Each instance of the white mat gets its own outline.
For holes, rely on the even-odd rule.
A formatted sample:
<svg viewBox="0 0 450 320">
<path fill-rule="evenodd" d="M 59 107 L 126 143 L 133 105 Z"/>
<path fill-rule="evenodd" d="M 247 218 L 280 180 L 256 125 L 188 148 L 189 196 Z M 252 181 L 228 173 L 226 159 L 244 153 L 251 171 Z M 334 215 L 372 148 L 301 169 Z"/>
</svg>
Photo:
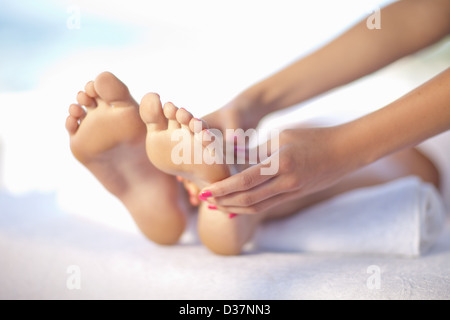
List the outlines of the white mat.
<svg viewBox="0 0 450 320">
<path fill-rule="evenodd" d="M 409 177 L 378 186 L 365 188 L 349 192 L 311 208 L 290 218 L 268 224 L 258 232 L 255 243 L 258 247 L 280 251 L 294 251 L 387 254 L 409 256 L 417 256 L 429 249 L 442 231 L 445 219 L 445 210 L 442 199 L 434 186 L 422 182 L 417 177 Z"/>
<path fill-rule="evenodd" d="M 419 258 L 414 259 L 383 255 L 366 255 L 265 252 L 255 251 L 236 257 L 222 257 L 212 254 L 199 244 L 187 244 L 171 247 L 162 247 L 151 243 L 139 235 L 129 234 L 65 214 L 58 209 L 53 195 L 38 194 L 16 197 L 6 194 L 0 194 L 1 209 L 0 218 L 0 299 L 450 299 L 450 228 L 446 230 L 429 252 Z M 74 275 L 79 281 L 79 289 L 73 286 Z"/>
</svg>

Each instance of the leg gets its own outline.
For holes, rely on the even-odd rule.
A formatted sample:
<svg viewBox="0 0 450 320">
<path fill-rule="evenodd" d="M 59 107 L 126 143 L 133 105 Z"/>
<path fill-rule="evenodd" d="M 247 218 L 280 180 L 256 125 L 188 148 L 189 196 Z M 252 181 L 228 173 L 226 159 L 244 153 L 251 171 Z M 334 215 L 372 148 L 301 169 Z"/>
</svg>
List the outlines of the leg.
<svg viewBox="0 0 450 320">
<path fill-rule="evenodd" d="M 70 145 L 72 152 L 77 159 L 93 173 L 106 189 L 119 198 L 129 211 L 140 229 L 149 239 L 160 244 L 173 244 L 177 242 L 185 227 L 185 215 L 181 204 L 177 203 L 179 188 L 175 178 L 160 171 L 151 164 L 146 156 L 145 147 L 146 128 L 139 116 L 138 105 L 129 93 L 128 88 L 113 75 L 105 72 L 86 85 L 85 92 L 80 92 L 77 97 L 78 103 L 70 106 L 66 127 L 70 136 Z"/>
</svg>

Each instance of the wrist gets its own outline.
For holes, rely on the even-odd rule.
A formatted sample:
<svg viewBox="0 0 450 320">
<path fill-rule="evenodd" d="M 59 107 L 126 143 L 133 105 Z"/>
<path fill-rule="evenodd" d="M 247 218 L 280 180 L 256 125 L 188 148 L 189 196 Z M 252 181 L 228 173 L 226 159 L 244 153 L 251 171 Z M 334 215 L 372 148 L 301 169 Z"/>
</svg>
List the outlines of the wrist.
<svg viewBox="0 0 450 320">
<path fill-rule="evenodd" d="M 334 127 L 334 134 L 332 135 L 334 152 L 343 170 L 347 173 L 351 172 L 366 166 L 376 161 L 382 157 L 383 147 L 380 143 L 375 142 L 373 135 L 365 123 L 359 119 Z"/>
<path fill-rule="evenodd" d="M 340 125 L 336 126 L 317 128 L 318 132 L 322 132 L 319 139 L 315 141 L 317 145 L 323 145 L 317 149 L 321 150 L 321 162 L 323 166 L 320 171 L 325 175 L 330 177 L 333 179 L 338 179 L 354 171 L 359 168 L 359 162 L 355 160 L 353 146 L 348 137 L 351 133 L 348 127 L 344 125 Z"/>
<path fill-rule="evenodd" d="M 276 101 L 272 98 L 271 88 L 266 86 L 263 81 L 247 89 L 241 93 L 233 100 L 234 104 L 240 111 L 244 111 L 250 114 L 259 118 L 259 120 L 270 113 L 276 111 Z"/>
</svg>

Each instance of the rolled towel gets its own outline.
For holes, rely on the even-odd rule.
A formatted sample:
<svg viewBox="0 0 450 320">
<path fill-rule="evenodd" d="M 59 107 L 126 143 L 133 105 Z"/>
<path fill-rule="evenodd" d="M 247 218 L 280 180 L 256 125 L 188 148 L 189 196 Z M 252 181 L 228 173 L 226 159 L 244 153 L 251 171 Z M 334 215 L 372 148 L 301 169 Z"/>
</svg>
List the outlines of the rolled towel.
<svg viewBox="0 0 450 320">
<path fill-rule="evenodd" d="M 351 191 L 304 210 L 286 219 L 270 221 L 262 226 L 255 235 L 253 245 L 257 248 L 268 250 L 285 251 L 316 252 L 330 252 L 360 254 L 382 254 L 408 256 L 419 256 L 431 247 L 443 229 L 445 223 L 446 215 L 442 198 L 434 186 L 423 182 L 415 177 L 407 177 L 378 186 L 363 188 Z"/>
</svg>

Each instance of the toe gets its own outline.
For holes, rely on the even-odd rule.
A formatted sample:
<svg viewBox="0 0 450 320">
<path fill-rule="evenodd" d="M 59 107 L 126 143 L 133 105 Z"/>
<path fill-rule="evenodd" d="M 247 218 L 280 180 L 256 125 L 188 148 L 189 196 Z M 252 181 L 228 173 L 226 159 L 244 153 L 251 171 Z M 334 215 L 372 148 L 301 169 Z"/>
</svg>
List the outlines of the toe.
<svg viewBox="0 0 450 320">
<path fill-rule="evenodd" d="M 172 103 L 170 102 L 166 102 L 168 103 L 165 103 L 163 110 L 165 117 L 170 120 L 176 120 L 176 114 L 178 110 L 178 108 Z"/>
<path fill-rule="evenodd" d="M 200 191 L 198 187 L 193 183 L 189 181 L 186 180 L 184 183 L 184 186 L 188 193 L 190 202 L 193 206 L 197 206 L 200 204 L 200 200 L 198 196 Z"/>
<path fill-rule="evenodd" d="M 217 130 L 213 129 L 204 129 L 199 133 L 198 137 L 200 137 L 202 142 L 202 145 L 208 149 L 211 147 L 211 142 L 216 140 L 218 137 L 219 132 L 214 132 Z"/>
<path fill-rule="evenodd" d="M 129 91 L 126 85 L 110 72 L 104 72 L 97 76 L 94 82 L 94 90 L 99 97 L 103 100 L 110 104 L 117 106 L 128 106 L 131 104 L 137 106 L 137 104 L 131 96 Z"/>
<path fill-rule="evenodd" d="M 86 84 L 85 89 L 86 94 L 92 98 L 96 98 L 98 96 L 94 86 L 94 81 L 90 81 Z"/>
<path fill-rule="evenodd" d="M 208 129 L 208 127 L 207 123 L 203 120 L 196 118 L 192 118 L 190 122 L 189 123 L 189 129 L 194 133 L 200 133 L 202 130 L 207 129 Z"/>
<path fill-rule="evenodd" d="M 191 113 L 189 113 L 186 109 L 182 108 L 181 108 L 177 111 L 176 116 L 176 118 L 179 123 L 184 126 L 189 126 L 189 123 L 193 117 Z"/>
<path fill-rule="evenodd" d="M 164 109 L 163 109 L 165 117 L 169 120 L 168 123 L 168 128 L 169 130 L 173 130 L 181 128 L 181 127 L 180 123 L 176 120 L 176 114 L 178 110 L 178 109 L 173 103 L 169 102 L 164 105 Z"/>
<path fill-rule="evenodd" d="M 158 131 L 167 129 L 167 120 L 164 115 L 159 95 L 154 93 L 149 93 L 144 96 L 141 102 L 139 109 L 140 114 L 141 118 L 147 125 L 147 130 L 154 130 Z"/>
<path fill-rule="evenodd" d="M 83 105 L 87 107 L 96 107 L 96 101 L 92 98 L 88 96 L 85 92 L 80 91 L 77 95 L 77 100 L 78 104 Z"/>
<path fill-rule="evenodd" d="M 76 104 L 71 104 L 69 108 L 69 114 L 73 117 L 77 119 L 82 119 L 86 116 L 86 112 L 85 111 L 81 106 Z"/>
<path fill-rule="evenodd" d="M 66 120 L 65 126 L 67 131 L 71 135 L 75 134 L 79 126 L 78 120 L 74 117 L 70 115 L 69 115 Z"/>
</svg>

